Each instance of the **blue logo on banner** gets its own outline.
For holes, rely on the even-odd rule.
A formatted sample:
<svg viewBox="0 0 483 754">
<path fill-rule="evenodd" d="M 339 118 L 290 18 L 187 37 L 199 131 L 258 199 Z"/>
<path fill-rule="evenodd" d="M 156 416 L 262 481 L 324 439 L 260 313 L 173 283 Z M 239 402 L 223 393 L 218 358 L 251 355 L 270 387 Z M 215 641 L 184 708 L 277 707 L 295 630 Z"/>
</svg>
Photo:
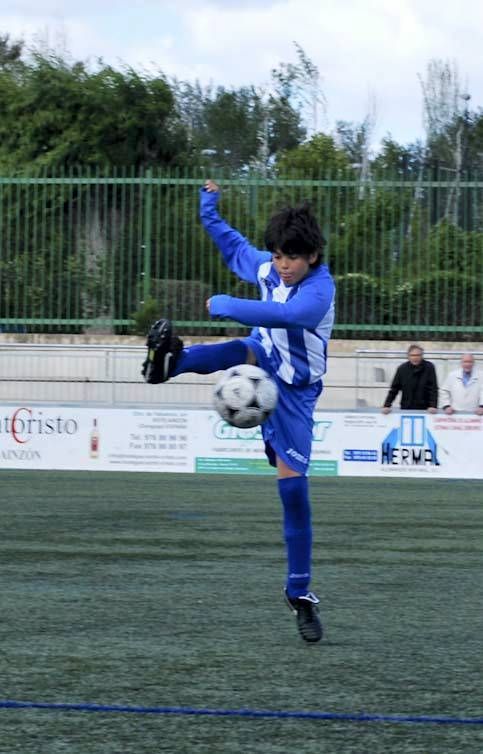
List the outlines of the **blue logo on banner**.
<svg viewBox="0 0 483 754">
<path fill-rule="evenodd" d="M 344 449 L 343 454 L 343 461 L 362 462 L 378 462 L 378 451 L 375 449 Z"/>
<path fill-rule="evenodd" d="M 390 431 L 382 443 L 381 454 L 381 464 L 402 465 L 440 465 L 437 456 L 437 444 L 431 433 L 427 428 L 425 416 L 419 415 L 412 416 L 401 416 L 400 426 Z"/>
</svg>

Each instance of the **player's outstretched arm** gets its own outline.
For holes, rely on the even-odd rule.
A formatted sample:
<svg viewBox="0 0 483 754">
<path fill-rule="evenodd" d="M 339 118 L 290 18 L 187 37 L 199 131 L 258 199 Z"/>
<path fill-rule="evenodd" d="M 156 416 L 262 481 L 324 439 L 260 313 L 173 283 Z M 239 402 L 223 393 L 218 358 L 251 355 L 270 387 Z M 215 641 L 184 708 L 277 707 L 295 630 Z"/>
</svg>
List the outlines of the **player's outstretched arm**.
<svg viewBox="0 0 483 754">
<path fill-rule="evenodd" d="M 222 219 L 218 213 L 217 206 L 220 193 L 218 185 L 213 180 L 206 180 L 200 192 L 200 216 L 203 226 L 220 250 L 226 263 L 231 270 L 242 279 L 257 284 L 257 275 L 258 269 L 262 263 L 271 259 L 271 253 L 260 251 L 250 244 L 246 238 Z"/>
<path fill-rule="evenodd" d="M 259 301 L 237 298 L 225 295 L 216 295 L 211 297 L 209 309 L 211 316 L 217 318 L 229 318 L 246 325 L 276 328 L 292 329 L 296 328 L 315 329 L 334 305 L 334 286 L 331 280 L 327 280 L 327 285 L 319 286 L 311 291 L 305 290 L 284 303 L 269 301 Z"/>
</svg>

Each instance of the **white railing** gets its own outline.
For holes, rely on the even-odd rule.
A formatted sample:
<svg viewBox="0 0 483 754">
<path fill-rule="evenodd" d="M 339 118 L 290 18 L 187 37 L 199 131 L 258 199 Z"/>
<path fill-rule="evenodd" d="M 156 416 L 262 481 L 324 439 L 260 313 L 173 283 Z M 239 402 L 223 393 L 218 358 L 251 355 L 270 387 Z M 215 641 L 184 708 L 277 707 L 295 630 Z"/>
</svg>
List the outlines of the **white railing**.
<svg viewBox="0 0 483 754">
<path fill-rule="evenodd" d="M 212 388 L 220 373 L 204 375 L 187 374 L 182 375 L 162 385 L 145 385 L 140 372 L 146 351 L 142 345 L 112 345 L 0 343 L 0 402 L 7 403 L 29 402 L 94 403 L 101 405 L 165 405 L 210 406 L 212 402 Z M 355 391 L 353 358 L 351 354 L 334 355 L 330 360 L 330 373 L 325 381 L 326 385 L 320 404 L 322 408 L 352 408 L 355 404 Z"/>
<path fill-rule="evenodd" d="M 162 385 L 145 385 L 140 372 L 146 349 L 138 345 L 0 343 L 0 403 L 34 402 L 85 403 L 104 405 L 183 405 L 192 407 L 211 405 L 212 387 L 220 373 L 206 375 L 184 374 Z M 382 350 L 376 349 L 358 349 L 351 353 L 329 353 L 329 371 L 324 380 L 324 390 L 318 405 L 320 409 L 367 409 L 381 407 L 397 365 L 406 359 L 406 350 Z M 446 350 L 425 351 L 425 357 L 435 364 L 439 380 L 442 381 L 448 372 L 459 364 L 462 351 Z M 483 370 L 483 351 L 474 351 L 475 359 Z"/>
</svg>

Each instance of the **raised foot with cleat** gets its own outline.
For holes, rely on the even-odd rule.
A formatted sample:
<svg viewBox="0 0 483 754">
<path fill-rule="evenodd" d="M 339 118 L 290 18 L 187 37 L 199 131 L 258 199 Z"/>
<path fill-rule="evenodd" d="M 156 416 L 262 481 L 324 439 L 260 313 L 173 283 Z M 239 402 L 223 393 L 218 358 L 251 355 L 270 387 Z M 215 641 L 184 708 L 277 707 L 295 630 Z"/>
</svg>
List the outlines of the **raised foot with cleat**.
<svg viewBox="0 0 483 754">
<path fill-rule="evenodd" d="M 146 382 L 152 384 L 158 384 L 167 381 L 172 374 L 179 354 L 183 348 L 183 342 L 179 337 L 172 334 L 172 326 L 170 321 L 166 319 L 158 319 L 151 327 L 148 334 L 146 344 L 148 350 L 147 355 L 142 367 L 142 374 Z"/>
</svg>

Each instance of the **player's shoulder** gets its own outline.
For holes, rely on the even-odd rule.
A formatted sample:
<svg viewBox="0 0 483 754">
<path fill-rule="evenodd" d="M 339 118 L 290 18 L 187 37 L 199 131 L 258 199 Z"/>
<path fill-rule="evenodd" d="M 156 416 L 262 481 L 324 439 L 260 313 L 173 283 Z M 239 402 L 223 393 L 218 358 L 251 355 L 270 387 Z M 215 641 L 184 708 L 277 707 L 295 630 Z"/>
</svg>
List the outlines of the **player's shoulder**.
<svg viewBox="0 0 483 754">
<path fill-rule="evenodd" d="M 265 251 L 257 250 L 259 252 L 258 257 L 256 261 L 256 265 L 257 275 L 258 279 L 263 279 L 267 280 L 272 278 L 275 279 L 275 273 L 273 267 L 272 260 L 270 252 Z"/>
<path fill-rule="evenodd" d="M 309 275 L 301 281 L 301 285 L 307 286 L 314 286 L 318 287 L 322 286 L 325 288 L 330 287 L 335 289 L 335 282 L 326 264 L 321 264 L 321 265 L 313 269 Z"/>
</svg>

